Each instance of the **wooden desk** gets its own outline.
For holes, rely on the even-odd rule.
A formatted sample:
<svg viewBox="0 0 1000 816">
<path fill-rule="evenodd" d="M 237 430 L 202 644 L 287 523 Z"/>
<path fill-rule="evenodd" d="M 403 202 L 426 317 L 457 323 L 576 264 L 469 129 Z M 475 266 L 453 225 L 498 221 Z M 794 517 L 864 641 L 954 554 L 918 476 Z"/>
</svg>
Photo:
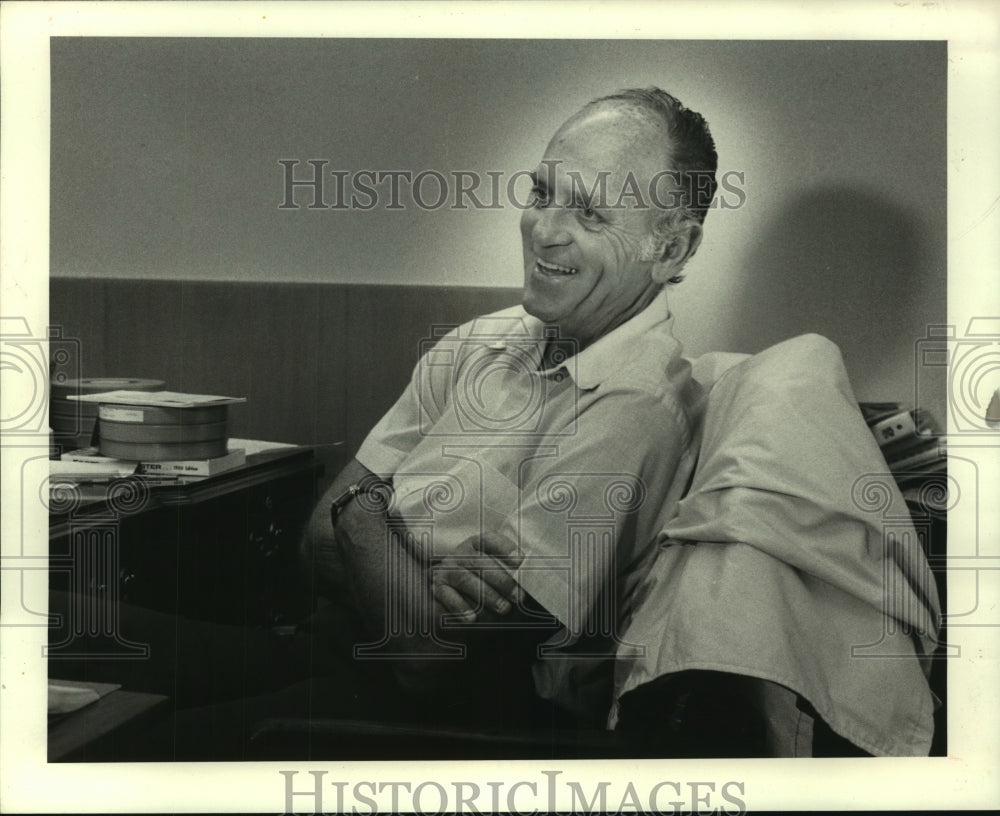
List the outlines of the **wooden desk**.
<svg viewBox="0 0 1000 816">
<path fill-rule="evenodd" d="M 301 530 L 316 499 L 317 484 L 322 469 L 309 447 L 279 448 L 250 456 L 244 466 L 198 481 L 114 492 L 110 497 L 106 487 L 82 496 L 72 511 L 50 515 L 50 586 L 81 600 L 80 621 L 70 624 L 76 636 L 102 633 L 111 622 L 105 620 L 83 620 L 96 612 L 107 618 L 118 601 L 202 620 L 243 625 L 264 626 L 291 622 L 308 611 L 298 572 L 297 551 Z"/>
</svg>

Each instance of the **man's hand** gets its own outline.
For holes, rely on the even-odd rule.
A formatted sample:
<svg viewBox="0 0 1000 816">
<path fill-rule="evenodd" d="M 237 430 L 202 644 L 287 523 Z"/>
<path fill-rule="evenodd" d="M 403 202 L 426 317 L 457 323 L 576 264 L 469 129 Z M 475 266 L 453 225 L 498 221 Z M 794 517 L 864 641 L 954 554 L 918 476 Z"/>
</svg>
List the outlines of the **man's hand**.
<svg viewBox="0 0 1000 816">
<path fill-rule="evenodd" d="M 465 540 L 454 552 L 432 567 L 433 597 L 449 612 L 457 615 L 466 621 L 474 621 L 481 610 L 486 608 L 502 615 L 507 614 L 519 601 L 520 589 L 510 573 L 518 567 L 522 559 L 515 545 L 504 538 L 487 533 L 482 536 L 473 536 Z"/>
</svg>

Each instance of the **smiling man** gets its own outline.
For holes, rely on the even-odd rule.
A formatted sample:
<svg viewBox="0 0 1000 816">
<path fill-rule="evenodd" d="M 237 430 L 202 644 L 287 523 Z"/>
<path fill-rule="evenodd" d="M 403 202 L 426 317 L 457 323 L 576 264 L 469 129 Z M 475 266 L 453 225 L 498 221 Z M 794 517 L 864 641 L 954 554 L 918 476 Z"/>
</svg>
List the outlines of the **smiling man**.
<svg viewBox="0 0 1000 816">
<path fill-rule="evenodd" d="M 128 686 L 172 695 L 179 711 L 129 750 L 131 758 L 237 759 L 252 751 L 259 724 L 271 720 L 280 739 L 290 718 L 338 718 L 336 757 L 356 759 L 356 720 L 406 721 L 417 730 L 374 728 L 375 734 L 417 734 L 405 757 L 425 759 L 436 727 L 477 725 L 481 732 L 452 751 L 481 750 L 501 731 L 514 731 L 505 751 L 523 751 L 550 735 L 545 756 L 627 751 L 629 756 L 926 755 L 933 730 L 933 698 L 926 680 L 941 610 L 917 532 L 895 527 L 908 511 L 894 484 L 877 484 L 892 499 L 893 539 L 856 496 L 860 473 L 876 477 L 885 463 L 855 403 L 838 349 L 815 334 L 791 339 L 756 355 L 704 355 L 693 372 L 674 336 L 665 288 L 679 281 L 698 245 L 715 189 L 716 151 L 704 120 L 661 89 L 629 90 L 590 103 L 557 130 L 534 173 L 532 196 L 521 217 L 525 281 L 522 305 L 481 317 L 429 340 L 402 395 L 371 432 L 314 511 L 302 544 L 304 567 L 326 600 L 291 637 L 122 610 L 122 636 L 157 645 L 154 656 L 185 655 L 174 672 L 137 660 Z M 614 724 L 612 739 L 584 743 L 582 733 Z M 291 750 L 309 758 L 321 728 Z M 124 666 L 105 665 L 106 679 L 121 683 Z M 97 665 L 87 663 L 83 676 L 98 680 Z M 572 734 L 557 745 L 553 728 Z"/>
<path fill-rule="evenodd" d="M 645 552 L 682 493 L 694 462 L 692 418 L 701 396 L 672 332 L 664 286 L 677 280 L 701 241 L 703 219 L 715 188 L 716 150 L 703 118 L 660 89 L 626 91 L 591 102 L 557 131 L 534 173 L 531 199 L 520 220 L 526 278 L 522 306 L 482 317 L 455 329 L 420 358 L 409 387 L 371 433 L 315 512 L 304 548 L 320 581 L 349 591 L 373 644 L 358 656 L 391 657 L 397 681 L 411 694 L 452 701 L 473 695 L 505 721 L 521 719 L 525 698 L 509 692 L 532 675 L 531 693 L 556 702 L 577 720 L 603 726 L 610 704 L 610 655 L 624 647 L 618 636 L 619 604 L 628 587 L 629 569 Z"/>
<path fill-rule="evenodd" d="M 533 207 L 525 212 L 521 224 L 526 276 L 523 305 L 526 311 L 546 323 L 559 326 L 562 336 L 575 339 L 581 350 L 647 308 L 667 282 L 679 280 L 679 272 L 700 243 L 704 209 L 683 206 L 683 195 L 662 195 L 663 180 L 714 177 L 716 158 L 713 143 L 701 117 L 684 109 L 664 92 L 634 91 L 596 101 L 568 121 L 554 136 L 538 169 L 534 172 Z M 690 167 L 677 168 L 674 154 L 693 155 L 698 163 L 697 173 Z M 678 137 L 692 140 L 678 151 L 673 141 Z M 658 207 L 666 198 L 671 203 L 665 208 Z"/>
</svg>

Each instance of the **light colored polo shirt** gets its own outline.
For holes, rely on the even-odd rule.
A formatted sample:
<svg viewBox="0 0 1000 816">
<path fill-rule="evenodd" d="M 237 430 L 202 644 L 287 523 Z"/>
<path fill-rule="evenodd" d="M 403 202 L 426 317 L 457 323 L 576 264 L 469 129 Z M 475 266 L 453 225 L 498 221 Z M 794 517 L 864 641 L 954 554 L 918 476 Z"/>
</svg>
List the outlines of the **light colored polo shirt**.
<svg viewBox="0 0 1000 816">
<path fill-rule="evenodd" d="M 620 599 L 627 589 L 618 583 L 671 517 L 690 476 L 694 460 L 693 420 L 701 395 L 672 332 L 672 321 L 665 295 L 660 295 L 648 308 L 579 353 L 519 306 L 476 319 L 428 342 L 407 389 L 365 440 L 356 457 L 367 469 L 393 481 L 395 497 L 391 512 L 404 520 L 414 539 L 440 557 L 469 537 L 490 531 L 518 544 L 524 559 L 515 580 L 566 628 L 564 645 L 583 635 L 614 635 Z M 540 369 L 546 342 L 556 342 L 564 360 L 548 370 Z M 555 682 L 542 694 L 556 697 Z"/>
</svg>

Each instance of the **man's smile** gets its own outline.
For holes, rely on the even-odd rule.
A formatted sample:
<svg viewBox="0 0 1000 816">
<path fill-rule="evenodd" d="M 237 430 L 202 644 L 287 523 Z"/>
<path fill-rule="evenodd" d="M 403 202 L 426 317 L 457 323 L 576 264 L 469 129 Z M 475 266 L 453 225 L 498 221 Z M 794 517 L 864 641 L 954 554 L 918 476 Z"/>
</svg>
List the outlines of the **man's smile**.
<svg viewBox="0 0 1000 816">
<path fill-rule="evenodd" d="M 546 276 L 567 276 L 576 275 L 578 271 L 576 268 L 564 266 L 558 264 L 548 263 L 536 258 L 535 265 L 535 271 L 540 274 Z"/>
</svg>

